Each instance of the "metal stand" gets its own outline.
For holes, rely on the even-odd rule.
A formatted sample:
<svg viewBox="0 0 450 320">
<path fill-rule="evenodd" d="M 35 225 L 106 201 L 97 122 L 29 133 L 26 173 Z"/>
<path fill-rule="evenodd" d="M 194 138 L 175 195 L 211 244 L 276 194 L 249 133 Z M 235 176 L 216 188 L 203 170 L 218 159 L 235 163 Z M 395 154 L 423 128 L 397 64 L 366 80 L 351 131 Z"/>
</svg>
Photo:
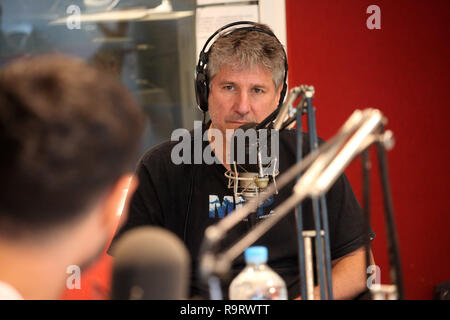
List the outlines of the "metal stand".
<svg viewBox="0 0 450 320">
<path fill-rule="evenodd" d="M 277 183 L 278 187 L 282 188 L 292 180 L 297 178 L 302 174 L 293 189 L 293 194 L 280 205 L 274 209 L 276 214 L 260 222 L 238 241 L 223 253 L 219 253 L 217 244 L 225 237 L 227 232 L 246 217 L 278 190 L 272 182 L 264 192 L 227 216 L 218 223 L 207 228 L 202 245 L 200 270 L 202 278 L 208 279 L 209 285 L 220 289 L 219 277 L 228 271 L 233 260 L 269 230 L 307 197 L 319 199 L 328 191 L 352 160 L 374 143 L 378 144 L 388 231 L 389 237 L 388 241 L 391 265 L 391 277 L 398 292 L 398 298 L 403 299 L 403 290 L 398 249 L 387 174 L 387 167 L 384 147 L 389 146 L 393 134 L 389 131 L 384 132 L 384 124 L 386 120 L 379 110 L 373 109 L 367 109 L 362 111 L 356 110 L 341 128 L 338 133 L 317 149 L 310 152 L 301 162 L 297 163 L 280 176 Z M 322 211 L 322 222 L 318 213 L 315 217 L 316 230 L 302 231 L 301 236 L 303 240 L 301 244 L 305 252 L 305 257 L 312 257 L 312 238 L 315 238 L 316 250 L 322 251 L 327 244 L 326 236 L 328 232 L 320 228 L 320 224 L 327 220 Z M 302 296 L 312 300 L 314 293 L 312 264 L 309 258 L 303 259 L 305 276 L 302 282 L 305 292 Z M 325 287 L 323 259 L 319 271 L 319 278 L 321 290 L 321 300 L 324 296 Z M 396 298 L 395 291 L 391 288 L 385 286 L 377 289 L 376 294 L 381 293 L 388 295 L 392 298 Z M 327 280 L 326 290 L 331 293 L 331 275 Z M 211 298 L 220 297 L 215 289 L 211 291 Z M 313 203 L 315 213 L 319 212 L 319 205 Z M 332 294 L 328 294 L 328 298 L 332 298 Z M 319 203 L 324 207 L 323 200 Z M 330 252 L 325 249 L 326 255 Z"/>
<path fill-rule="evenodd" d="M 312 197 L 313 215 L 315 226 L 315 230 L 314 234 L 321 234 L 321 237 L 315 237 L 316 251 L 316 268 L 319 282 L 320 296 L 320 300 L 333 299 L 332 279 L 331 270 L 331 256 L 330 252 L 327 208 L 325 195 L 321 195 L 321 197 Z M 312 105 L 312 101 L 315 92 L 312 86 L 303 85 L 299 87 L 294 88 L 298 94 L 303 96 L 299 104 L 296 108 L 297 138 L 297 162 L 301 162 L 302 158 L 302 147 L 303 137 L 301 117 L 303 113 L 307 113 L 310 152 L 318 149 L 318 139 L 315 116 L 315 109 Z M 315 299 L 306 288 L 314 287 L 314 278 L 305 274 L 304 265 L 308 266 L 312 265 L 313 255 L 311 250 L 304 249 L 302 238 L 306 235 L 303 231 L 303 221 L 301 203 L 296 207 L 296 214 L 299 254 L 299 274 L 301 281 L 301 294 L 303 298 L 310 299 Z M 300 180 L 300 174 L 296 181 Z M 311 232 L 306 232 L 306 234 L 311 234 Z"/>
</svg>

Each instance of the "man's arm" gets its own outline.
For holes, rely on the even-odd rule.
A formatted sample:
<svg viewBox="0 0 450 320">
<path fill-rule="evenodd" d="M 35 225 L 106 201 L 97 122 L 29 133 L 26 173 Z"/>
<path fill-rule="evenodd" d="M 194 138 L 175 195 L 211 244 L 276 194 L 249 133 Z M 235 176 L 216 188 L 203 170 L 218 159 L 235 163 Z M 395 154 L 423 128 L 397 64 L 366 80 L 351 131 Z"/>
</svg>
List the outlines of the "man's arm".
<svg viewBox="0 0 450 320">
<path fill-rule="evenodd" d="M 332 273 L 333 293 L 334 299 L 352 299 L 362 292 L 367 289 L 367 275 L 366 271 L 365 248 L 363 247 L 347 255 L 338 259 L 332 261 Z M 374 260 L 372 252 L 370 252 L 370 264 L 374 265 Z M 317 286 L 315 289 L 315 294 L 320 297 L 320 291 Z"/>
<path fill-rule="evenodd" d="M 362 247 L 342 257 L 332 261 L 332 274 L 333 294 L 333 298 L 337 300 L 353 299 L 367 288 L 367 280 L 365 256 L 365 251 L 364 247 Z M 320 288 L 316 286 L 314 289 L 314 295 L 316 300 L 320 299 Z M 374 260 L 372 252 L 370 252 L 370 260 L 372 265 L 374 264 Z M 302 299 L 300 297 L 296 299 Z"/>
</svg>

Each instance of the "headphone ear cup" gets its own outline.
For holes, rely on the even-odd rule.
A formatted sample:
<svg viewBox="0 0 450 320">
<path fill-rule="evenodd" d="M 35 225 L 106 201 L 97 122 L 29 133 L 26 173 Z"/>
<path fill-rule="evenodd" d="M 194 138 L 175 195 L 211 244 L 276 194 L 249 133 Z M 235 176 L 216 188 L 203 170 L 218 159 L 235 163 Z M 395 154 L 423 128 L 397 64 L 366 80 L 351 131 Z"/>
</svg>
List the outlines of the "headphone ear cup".
<svg viewBox="0 0 450 320">
<path fill-rule="evenodd" d="M 198 73 L 196 79 L 195 83 L 196 95 L 197 104 L 201 111 L 205 112 L 208 111 L 208 105 L 209 87 L 208 83 L 207 78 L 204 73 Z"/>
</svg>

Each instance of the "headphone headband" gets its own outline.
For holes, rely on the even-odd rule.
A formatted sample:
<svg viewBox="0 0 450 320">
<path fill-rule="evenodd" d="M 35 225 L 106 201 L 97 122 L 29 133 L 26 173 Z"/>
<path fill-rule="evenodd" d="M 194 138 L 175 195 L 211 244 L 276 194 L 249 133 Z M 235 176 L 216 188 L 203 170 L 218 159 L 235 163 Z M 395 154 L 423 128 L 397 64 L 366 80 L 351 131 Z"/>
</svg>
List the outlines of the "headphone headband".
<svg viewBox="0 0 450 320">
<path fill-rule="evenodd" d="M 196 70 L 195 86 L 197 103 L 198 107 L 204 112 L 208 111 L 209 81 L 206 71 L 206 66 L 208 63 L 210 49 L 217 39 L 222 38 L 239 31 L 243 31 L 247 30 L 248 32 L 253 31 L 261 32 L 273 37 L 281 44 L 273 32 L 258 27 L 255 22 L 247 21 L 238 21 L 226 25 L 220 28 L 209 37 L 205 43 L 199 55 L 199 58 Z M 287 89 L 287 72 L 288 70 L 287 57 L 283 48 L 285 68 L 283 84 L 283 88 L 281 92 L 278 108 L 282 105 Z M 224 34 L 223 31 L 237 25 L 249 25 L 246 27 L 235 28 Z M 206 51 L 207 47 L 209 51 Z M 212 44 L 208 47 L 210 43 Z"/>
</svg>

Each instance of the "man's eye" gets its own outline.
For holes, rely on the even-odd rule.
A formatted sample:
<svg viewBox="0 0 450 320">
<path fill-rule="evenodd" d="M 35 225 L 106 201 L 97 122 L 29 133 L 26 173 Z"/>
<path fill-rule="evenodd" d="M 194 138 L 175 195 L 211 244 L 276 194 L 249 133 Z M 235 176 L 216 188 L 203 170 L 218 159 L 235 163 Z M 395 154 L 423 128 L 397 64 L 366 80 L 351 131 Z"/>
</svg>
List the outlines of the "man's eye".
<svg viewBox="0 0 450 320">
<path fill-rule="evenodd" d="M 263 91 L 263 90 L 259 88 L 255 88 L 252 90 L 256 93 L 262 93 Z"/>
<path fill-rule="evenodd" d="M 233 86 L 231 85 L 226 85 L 223 87 L 225 90 L 229 90 L 229 91 L 233 90 Z"/>
</svg>

